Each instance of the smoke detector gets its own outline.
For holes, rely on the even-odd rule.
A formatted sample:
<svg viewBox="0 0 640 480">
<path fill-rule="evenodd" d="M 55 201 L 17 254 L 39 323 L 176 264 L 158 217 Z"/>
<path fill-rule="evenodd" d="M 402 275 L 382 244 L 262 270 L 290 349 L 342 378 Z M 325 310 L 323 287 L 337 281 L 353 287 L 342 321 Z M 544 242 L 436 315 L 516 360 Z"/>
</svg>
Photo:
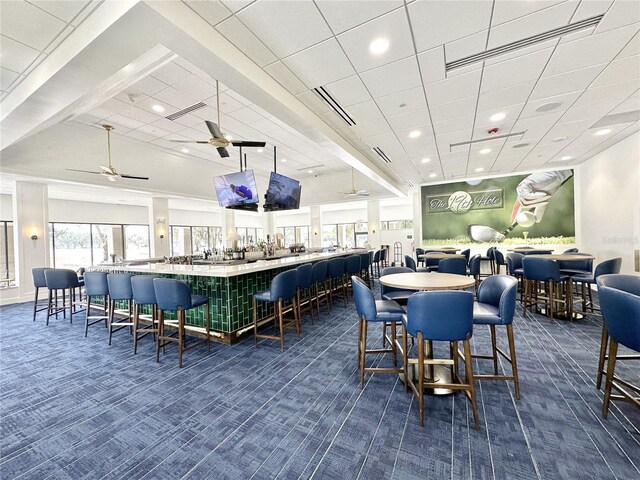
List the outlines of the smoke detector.
<svg viewBox="0 0 640 480">
<path fill-rule="evenodd" d="M 496 127 L 490 128 L 492 129 L 487 130 L 487 134 L 491 135 L 496 134 L 499 130 L 500 129 Z"/>
<path fill-rule="evenodd" d="M 128 99 L 131 103 L 135 103 L 136 99 L 137 99 L 137 95 L 133 94 L 134 93 L 130 93 L 126 95 Z"/>
</svg>

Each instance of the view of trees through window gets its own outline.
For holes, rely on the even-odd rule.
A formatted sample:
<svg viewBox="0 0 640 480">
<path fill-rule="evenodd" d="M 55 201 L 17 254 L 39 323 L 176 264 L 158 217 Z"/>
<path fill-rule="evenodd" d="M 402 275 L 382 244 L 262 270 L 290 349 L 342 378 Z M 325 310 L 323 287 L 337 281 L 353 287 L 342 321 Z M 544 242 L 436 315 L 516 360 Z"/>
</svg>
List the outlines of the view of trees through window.
<svg viewBox="0 0 640 480">
<path fill-rule="evenodd" d="M 15 285 L 15 264 L 14 251 L 13 228 L 13 222 L 9 221 L 0 221 L 0 288 L 3 288 Z"/>
<path fill-rule="evenodd" d="M 285 247 L 296 244 L 303 244 L 307 247 L 311 246 L 310 245 L 309 240 L 309 234 L 310 226 L 306 225 L 301 226 L 294 226 L 278 227 L 276 231 L 284 236 L 284 243 Z"/>
<path fill-rule="evenodd" d="M 337 246 L 350 248 L 357 247 L 362 247 L 368 239 L 368 226 L 367 222 L 359 222 L 355 223 L 333 224 L 325 224 L 322 228 L 322 247 Z"/>
<path fill-rule="evenodd" d="M 381 221 L 381 229 L 384 230 L 413 229 L 413 220 L 391 220 L 387 221 Z"/>
<path fill-rule="evenodd" d="M 170 250 L 171 256 L 179 256 L 200 254 L 205 250 L 219 250 L 225 247 L 220 226 L 182 226 L 172 225 L 170 228 L 170 241 L 171 248 Z"/>
</svg>

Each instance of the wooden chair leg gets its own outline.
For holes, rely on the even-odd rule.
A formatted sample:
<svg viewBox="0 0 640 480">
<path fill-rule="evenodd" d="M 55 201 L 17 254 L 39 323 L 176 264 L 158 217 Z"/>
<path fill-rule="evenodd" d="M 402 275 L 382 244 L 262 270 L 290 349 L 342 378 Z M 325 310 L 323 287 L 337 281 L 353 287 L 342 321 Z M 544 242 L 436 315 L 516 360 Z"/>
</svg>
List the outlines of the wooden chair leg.
<svg viewBox="0 0 640 480">
<path fill-rule="evenodd" d="M 36 318 L 37 307 L 38 301 L 39 287 L 36 287 L 35 290 L 35 294 L 33 310 L 33 322 L 35 322 Z"/>
<path fill-rule="evenodd" d="M 368 335 L 367 329 L 368 325 L 366 321 L 363 321 L 362 330 L 362 339 L 360 367 L 360 385 L 361 391 L 364 387 L 364 378 L 366 357 L 367 333 Z"/>
<path fill-rule="evenodd" d="M 408 351 L 408 343 L 407 332 L 405 328 L 402 328 L 403 332 L 402 334 L 403 340 L 403 360 L 404 378 L 405 392 L 409 391 L 409 374 Z"/>
<path fill-rule="evenodd" d="M 418 333 L 418 398 L 419 420 L 421 426 L 425 425 L 424 424 L 424 355 L 424 339 L 421 332 Z"/>
<path fill-rule="evenodd" d="M 469 386 L 469 394 L 472 406 L 473 413 L 474 419 L 474 426 L 477 431 L 479 429 L 479 425 L 477 405 L 475 391 L 474 380 L 472 366 L 472 360 L 470 344 L 469 340 L 464 340 L 463 342 L 465 361 L 465 366 L 466 382 Z"/>
<path fill-rule="evenodd" d="M 496 334 L 495 325 L 490 325 L 490 330 L 492 347 L 492 351 L 494 371 L 494 375 L 498 375 L 498 366 L 497 347 Z"/>
<path fill-rule="evenodd" d="M 603 320 L 602 332 L 601 337 L 601 343 L 599 355 L 599 359 L 597 372 L 596 385 L 597 389 L 601 389 L 602 377 L 604 374 L 604 368 L 605 358 L 607 353 L 608 333 L 606 326 Z"/>
<path fill-rule="evenodd" d="M 179 364 L 179 368 L 182 368 L 182 364 L 184 347 L 184 325 L 185 317 L 184 310 L 178 309 L 177 315 L 178 317 L 178 344 Z"/>
<path fill-rule="evenodd" d="M 603 417 L 606 419 L 608 415 L 611 393 L 613 379 L 614 375 L 617 352 L 618 346 L 618 342 L 617 342 L 611 338 L 609 342 L 609 352 L 608 363 L 607 367 L 605 388 L 603 406 Z"/>
<path fill-rule="evenodd" d="M 209 312 L 210 314 L 209 305 L 208 301 L 205 305 L 205 326 L 207 338 L 207 348 L 209 353 L 211 350 L 211 346 L 210 325 Z"/>
<path fill-rule="evenodd" d="M 283 307 L 282 300 L 278 300 L 277 307 L 277 313 L 279 322 L 280 344 L 282 353 L 284 350 L 284 337 L 283 314 Z"/>
<path fill-rule="evenodd" d="M 396 341 L 395 343 L 396 335 L 396 322 L 394 321 L 392 322 L 391 323 L 391 345 L 390 345 L 392 352 L 392 356 L 394 367 L 397 367 L 397 360 Z"/>
<path fill-rule="evenodd" d="M 113 326 L 112 326 L 114 314 L 115 306 L 115 300 L 111 299 L 111 301 L 109 311 L 109 337 L 108 344 L 111 345 L 112 340 Z"/>
<path fill-rule="evenodd" d="M 512 372 L 514 379 L 514 384 L 516 396 L 518 400 L 521 398 L 520 394 L 520 390 L 518 374 L 516 355 L 515 344 L 514 339 L 513 328 L 512 324 L 508 324 L 506 328 L 507 328 L 508 343 L 509 345 Z"/>
<path fill-rule="evenodd" d="M 362 344 L 361 346 L 362 338 L 362 326 L 363 318 L 361 315 L 358 319 L 358 335 L 357 356 L 357 363 L 359 371 L 361 367 L 361 356 Z"/>
<path fill-rule="evenodd" d="M 133 345 L 134 355 L 138 354 L 137 353 L 138 335 L 138 325 L 139 319 L 140 307 L 141 306 L 136 303 L 134 307 L 133 320 Z"/>
<path fill-rule="evenodd" d="M 156 347 L 156 362 L 159 362 L 159 358 L 160 352 L 161 342 L 163 342 L 164 332 L 164 314 L 163 310 L 159 310 L 158 321 L 158 333 Z"/>
<path fill-rule="evenodd" d="M 84 334 L 85 338 L 86 338 L 88 334 L 89 318 L 91 310 L 91 299 L 88 295 L 87 298 L 86 310 L 85 321 L 85 330 Z"/>
</svg>

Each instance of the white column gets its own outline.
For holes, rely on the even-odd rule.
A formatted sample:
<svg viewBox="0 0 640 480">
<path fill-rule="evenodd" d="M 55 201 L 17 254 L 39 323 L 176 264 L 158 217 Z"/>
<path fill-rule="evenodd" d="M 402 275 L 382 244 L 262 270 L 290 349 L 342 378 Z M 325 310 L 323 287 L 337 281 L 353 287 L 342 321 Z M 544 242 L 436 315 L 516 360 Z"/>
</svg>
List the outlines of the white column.
<svg viewBox="0 0 640 480">
<path fill-rule="evenodd" d="M 311 206 L 310 211 L 311 223 L 310 242 L 310 246 L 314 248 L 318 248 L 322 247 L 322 211 L 320 206 Z"/>
<path fill-rule="evenodd" d="M 19 298 L 32 297 L 34 290 L 31 269 L 37 267 L 50 266 L 49 237 L 48 192 L 47 184 L 25 182 L 17 181 L 13 200 L 14 240 L 16 259 L 16 282 L 18 286 L 18 294 Z"/>
<path fill-rule="evenodd" d="M 148 209 L 149 217 L 151 257 L 159 257 L 170 256 L 169 214 L 168 198 L 152 198 Z"/>
<path fill-rule="evenodd" d="M 223 243 L 225 246 L 225 248 L 231 248 L 231 242 L 228 242 L 227 239 L 230 234 L 236 233 L 235 214 L 234 210 L 225 208 L 221 209 L 221 227 L 223 239 Z"/>
<path fill-rule="evenodd" d="M 379 200 L 369 200 L 367 203 L 367 211 L 368 233 L 369 243 L 375 248 L 379 248 L 381 243 L 380 226 L 380 215 Z"/>
<path fill-rule="evenodd" d="M 413 222 L 414 228 L 413 237 L 414 247 L 422 247 L 422 217 L 421 192 L 421 188 L 418 188 L 413 194 Z"/>
<path fill-rule="evenodd" d="M 276 231 L 275 220 L 274 215 L 275 217 L 275 212 L 264 212 L 261 217 L 262 217 L 263 231 L 264 241 L 266 241 L 266 234 L 270 234 L 273 241 L 273 235 Z"/>
</svg>

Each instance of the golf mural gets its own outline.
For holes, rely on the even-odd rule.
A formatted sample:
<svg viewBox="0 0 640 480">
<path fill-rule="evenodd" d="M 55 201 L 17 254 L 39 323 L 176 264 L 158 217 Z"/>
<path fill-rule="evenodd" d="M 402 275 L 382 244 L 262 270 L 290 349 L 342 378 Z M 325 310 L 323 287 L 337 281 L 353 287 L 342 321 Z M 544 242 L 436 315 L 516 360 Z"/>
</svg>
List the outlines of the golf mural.
<svg viewBox="0 0 640 480">
<path fill-rule="evenodd" d="M 533 243 L 575 243 L 573 170 L 559 170 L 473 181 L 424 186 L 421 190 L 422 202 L 422 245 L 477 242 L 484 243 L 519 243 L 523 241 Z"/>
</svg>

